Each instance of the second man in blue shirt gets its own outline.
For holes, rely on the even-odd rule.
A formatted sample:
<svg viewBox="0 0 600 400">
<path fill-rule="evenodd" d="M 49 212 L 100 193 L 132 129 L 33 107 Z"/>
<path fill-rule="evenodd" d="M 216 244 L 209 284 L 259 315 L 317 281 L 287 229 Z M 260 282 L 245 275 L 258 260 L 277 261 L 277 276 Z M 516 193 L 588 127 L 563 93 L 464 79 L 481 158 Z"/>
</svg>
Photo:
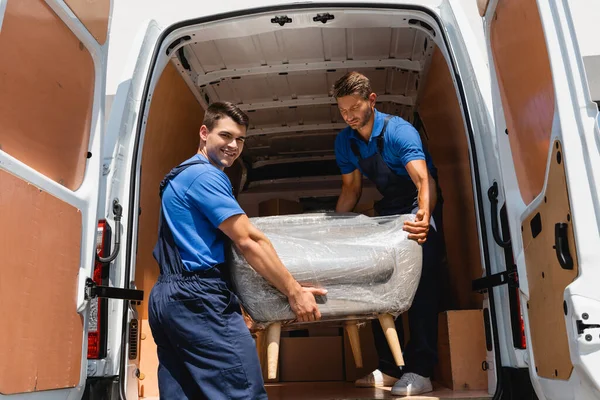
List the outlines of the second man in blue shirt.
<svg viewBox="0 0 600 400">
<path fill-rule="evenodd" d="M 437 360 L 437 339 L 439 282 L 441 265 L 445 256 L 445 250 L 442 227 L 442 205 L 441 192 L 436 182 L 437 173 L 430 156 L 423 148 L 419 134 L 411 124 L 399 117 L 385 114 L 375 110 L 377 95 L 373 93 L 368 77 L 356 72 L 349 72 L 334 84 L 333 93 L 343 119 L 349 126 L 338 134 L 335 144 L 336 160 L 342 174 L 342 191 L 336 206 L 336 212 L 348 212 L 353 210 L 361 196 L 363 174 L 374 183 L 383 198 L 375 204 L 375 211 L 380 215 L 408 214 L 413 213 L 416 217 L 414 222 L 406 222 L 404 228 L 409 233 L 408 237 L 422 244 L 423 260 L 420 282 L 409 312 L 410 341 L 404 349 L 405 366 L 402 370 L 397 367 L 379 323 L 375 319 L 372 326 L 379 359 L 379 368 L 356 382 L 357 386 L 369 387 L 394 385 L 392 395 L 414 395 L 432 391 L 431 376 Z M 396 318 L 397 331 L 402 338 L 402 318 Z"/>
</svg>

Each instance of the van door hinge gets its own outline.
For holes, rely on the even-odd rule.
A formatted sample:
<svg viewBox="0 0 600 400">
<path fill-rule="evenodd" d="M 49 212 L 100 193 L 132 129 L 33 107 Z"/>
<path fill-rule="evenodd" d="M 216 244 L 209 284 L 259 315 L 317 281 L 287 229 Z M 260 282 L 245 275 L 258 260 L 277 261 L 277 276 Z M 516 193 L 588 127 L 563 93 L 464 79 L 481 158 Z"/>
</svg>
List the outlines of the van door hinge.
<svg viewBox="0 0 600 400">
<path fill-rule="evenodd" d="M 191 36 L 187 35 L 184 36 L 177 39 L 172 43 L 170 44 L 166 50 L 166 55 L 169 56 L 172 50 L 176 47 L 183 42 L 190 41 L 191 41 Z"/>
<path fill-rule="evenodd" d="M 142 301 L 144 293 L 142 290 L 128 289 L 119 288 L 97 285 L 92 279 L 88 278 L 86 281 L 85 298 L 88 300 L 98 297 L 99 298 L 105 298 L 126 300 L 135 301 Z"/>
<path fill-rule="evenodd" d="M 481 278 L 472 281 L 472 290 L 481 293 L 486 293 L 489 289 L 506 284 L 510 287 L 518 288 L 517 270 L 515 270 L 510 272 L 506 271 Z"/>
</svg>

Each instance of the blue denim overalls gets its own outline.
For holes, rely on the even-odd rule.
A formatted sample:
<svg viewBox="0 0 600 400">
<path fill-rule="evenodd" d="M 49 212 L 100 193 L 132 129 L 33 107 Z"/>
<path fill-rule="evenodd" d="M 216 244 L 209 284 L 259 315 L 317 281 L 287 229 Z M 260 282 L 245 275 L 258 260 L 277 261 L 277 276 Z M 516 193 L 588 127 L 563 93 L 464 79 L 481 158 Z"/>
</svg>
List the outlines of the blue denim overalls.
<svg viewBox="0 0 600 400">
<path fill-rule="evenodd" d="M 380 324 L 375 321 L 371 324 L 379 357 L 379 370 L 391 376 L 400 377 L 403 372 L 413 372 L 426 377 L 432 377 L 434 366 L 437 362 L 437 336 L 441 265 L 445 257 L 445 248 L 443 236 L 442 206 L 443 200 L 438 186 L 438 202 L 432 214 L 436 228 L 430 227 L 427 240 L 423 245 L 423 262 L 421 278 L 411 307 L 408 312 L 410 333 L 410 341 L 404 348 L 403 354 L 406 365 L 401 372 L 395 363 Z M 377 151 L 375 155 L 362 159 L 356 143 L 350 144 L 363 173 L 374 183 L 383 198 L 374 205 L 378 215 L 410 214 L 418 205 L 418 190 L 410 178 L 398 175 L 391 170 L 383 160 L 384 137 L 388 123 L 393 116 L 389 115 L 385 119 L 381 134 L 377 138 Z M 402 319 L 398 317 L 395 323 L 402 344 L 404 333 Z"/>
<path fill-rule="evenodd" d="M 224 399 L 267 399 L 255 344 L 241 314 L 238 298 L 231 290 L 230 280 L 226 266 L 221 263 L 207 270 L 192 272 L 185 270 L 171 231 L 161 211 L 159 226 L 159 236 L 153 254 L 159 265 L 160 274 L 149 298 L 149 322 L 157 348 L 159 363 L 158 374 L 160 398 L 168 400 L 197 399 L 219 400 Z M 187 167 L 207 162 L 201 159 L 174 168 L 161 183 L 160 196 L 168 183 Z"/>
</svg>

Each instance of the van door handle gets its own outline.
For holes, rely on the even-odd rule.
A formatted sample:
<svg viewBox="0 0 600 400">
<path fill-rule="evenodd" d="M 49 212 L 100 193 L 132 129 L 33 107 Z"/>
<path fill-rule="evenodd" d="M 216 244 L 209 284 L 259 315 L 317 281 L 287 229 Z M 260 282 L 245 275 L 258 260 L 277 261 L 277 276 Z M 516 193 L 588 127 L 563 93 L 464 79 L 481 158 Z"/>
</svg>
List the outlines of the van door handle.
<svg viewBox="0 0 600 400">
<path fill-rule="evenodd" d="M 122 207 L 117 199 L 113 199 L 113 208 L 115 227 L 115 246 L 112 254 L 105 258 L 99 256 L 98 253 L 95 253 L 95 258 L 97 262 L 104 264 L 108 264 L 115 260 L 120 251 L 121 227 L 120 222 L 122 215 Z"/>
<path fill-rule="evenodd" d="M 565 223 L 555 223 L 555 244 L 554 248 L 559 262 L 562 268 L 566 270 L 573 270 L 574 264 L 572 256 L 571 256 L 568 244 L 568 225 Z"/>
<path fill-rule="evenodd" d="M 495 242 L 502 248 L 506 248 L 510 247 L 511 243 L 510 236 L 507 240 L 503 240 L 500 235 L 500 230 L 498 222 L 498 199 L 497 201 L 498 193 L 498 185 L 495 181 L 488 191 L 488 197 L 490 201 L 491 208 L 492 226 L 492 231 Z"/>
</svg>

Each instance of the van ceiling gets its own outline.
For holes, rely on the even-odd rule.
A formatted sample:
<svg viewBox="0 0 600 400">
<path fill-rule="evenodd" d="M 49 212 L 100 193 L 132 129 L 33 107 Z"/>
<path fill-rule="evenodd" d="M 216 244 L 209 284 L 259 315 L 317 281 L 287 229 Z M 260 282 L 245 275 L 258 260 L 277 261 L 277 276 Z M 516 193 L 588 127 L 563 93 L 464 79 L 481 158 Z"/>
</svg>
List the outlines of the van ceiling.
<svg viewBox="0 0 600 400">
<path fill-rule="evenodd" d="M 429 34 L 412 26 L 400 27 L 347 28 L 320 24 L 316 27 L 292 29 L 286 28 L 244 36 L 202 41 L 196 39 L 173 54 L 172 59 L 204 107 L 214 101 L 232 101 L 249 114 L 250 123 L 246 145 L 241 158 L 248 169 L 249 181 L 311 175 L 336 175 L 340 173 L 335 165 L 333 146 L 336 134 L 346 126 L 331 95 L 331 89 L 335 81 L 348 71 L 355 70 L 365 73 L 370 79 L 374 90 L 378 95 L 378 110 L 404 117 L 411 122 L 419 99 L 418 95 L 435 45 Z"/>
</svg>

